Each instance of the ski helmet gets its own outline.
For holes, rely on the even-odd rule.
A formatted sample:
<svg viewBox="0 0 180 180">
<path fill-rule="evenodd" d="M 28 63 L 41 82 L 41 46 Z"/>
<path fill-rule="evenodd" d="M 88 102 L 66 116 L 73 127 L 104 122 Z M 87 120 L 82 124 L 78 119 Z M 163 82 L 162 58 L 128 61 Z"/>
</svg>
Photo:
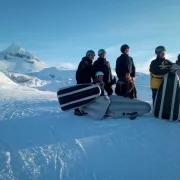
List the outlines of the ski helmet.
<svg viewBox="0 0 180 180">
<path fill-rule="evenodd" d="M 180 60 L 180 53 L 178 56 L 178 60 Z"/>
<path fill-rule="evenodd" d="M 95 52 L 92 50 L 88 50 L 86 53 L 87 58 L 89 55 L 94 55 L 95 57 Z"/>
<path fill-rule="evenodd" d="M 100 49 L 98 52 L 98 56 L 104 53 L 106 53 L 106 50 L 104 49 Z"/>
<path fill-rule="evenodd" d="M 125 50 L 130 48 L 127 44 L 123 44 L 125 45 L 122 45 L 120 49 L 123 54 Z"/>
<path fill-rule="evenodd" d="M 100 76 L 104 76 L 104 73 L 100 71 L 96 72 L 95 76 L 97 77 Z"/>
<path fill-rule="evenodd" d="M 160 55 L 158 54 L 164 51 L 166 51 L 165 47 L 163 46 L 158 46 L 157 48 L 156 46 L 155 53 L 156 55 Z"/>
</svg>

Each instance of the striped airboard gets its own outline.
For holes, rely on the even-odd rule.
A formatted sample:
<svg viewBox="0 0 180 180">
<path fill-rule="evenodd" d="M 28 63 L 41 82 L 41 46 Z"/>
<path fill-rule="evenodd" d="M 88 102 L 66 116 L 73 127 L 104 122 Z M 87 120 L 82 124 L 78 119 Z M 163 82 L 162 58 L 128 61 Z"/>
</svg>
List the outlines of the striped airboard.
<svg viewBox="0 0 180 180">
<path fill-rule="evenodd" d="M 162 82 L 157 93 L 155 101 L 154 106 L 153 112 L 155 117 L 165 119 L 172 121 L 175 121 L 180 120 L 180 85 L 179 78 L 177 74 L 178 73 L 168 73 L 164 78 Z"/>
<path fill-rule="evenodd" d="M 90 103 L 98 97 L 100 96 L 101 92 L 100 88 L 98 85 L 86 84 L 81 84 L 77 85 L 64 88 L 59 89 L 59 90 L 57 93 L 58 100 L 62 110 L 65 111 L 81 107 L 89 103 Z"/>
</svg>

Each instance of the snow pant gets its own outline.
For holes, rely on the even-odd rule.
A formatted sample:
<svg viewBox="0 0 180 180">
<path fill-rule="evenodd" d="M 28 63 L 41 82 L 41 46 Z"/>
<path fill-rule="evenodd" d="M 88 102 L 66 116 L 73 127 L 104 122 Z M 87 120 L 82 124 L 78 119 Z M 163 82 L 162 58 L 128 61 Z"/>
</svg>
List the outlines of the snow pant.
<svg viewBox="0 0 180 180">
<path fill-rule="evenodd" d="M 152 94 L 153 106 L 155 101 L 155 100 L 158 89 L 150 89 L 152 90 Z"/>
<path fill-rule="evenodd" d="M 108 96 L 113 94 L 112 84 L 110 83 L 104 83 L 104 88 L 108 95 Z"/>
<path fill-rule="evenodd" d="M 77 85 L 80 84 L 87 84 L 85 83 L 90 84 L 92 83 L 89 81 L 90 82 L 86 81 L 88 82 L 81 81 L 77 81 Z M 81 109 L 77 108 L 73 111 L 77 111 Z"/>
</svg>

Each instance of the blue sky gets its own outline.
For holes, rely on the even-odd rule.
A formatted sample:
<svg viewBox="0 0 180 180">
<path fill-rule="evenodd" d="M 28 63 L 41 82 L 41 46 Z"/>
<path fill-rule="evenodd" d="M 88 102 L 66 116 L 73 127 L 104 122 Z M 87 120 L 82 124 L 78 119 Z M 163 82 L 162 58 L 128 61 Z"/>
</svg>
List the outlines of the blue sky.
<svg viewBox="0 0 180 180">
<path fill-rule="evenodd" d="M 116 59 L 120 54 L 119 48 L 122 44 L 126 43 L 130 45 L 131 49 L 131 55 L 134 59 L 136 65 L 140 68 L 144 68 L 148 64 L 150 59 L 154 56 L 154 48 L 159 45 L 164 45 L 167 49 L 167 53 L 171 56 L 174 61 L 178 53 L 180 53 L 180 7 L 180 0 L 160 0 L 156 1 L 152 0 L 90 0 L 92 1 L 83 0 L 11 0 L 1 1 L 0 10 L 0 49 L 4 49 L 12 42 L 17 42 L 23 47 L 31 52 L 50 65 L 55 65 L 65 63 L 78 64 L 82 57 L 88 49 L 92 49 L 96 51 L 101 48 L 107 49 L 107 58 L 110 62 L 113 69 Z"/>
</svg>

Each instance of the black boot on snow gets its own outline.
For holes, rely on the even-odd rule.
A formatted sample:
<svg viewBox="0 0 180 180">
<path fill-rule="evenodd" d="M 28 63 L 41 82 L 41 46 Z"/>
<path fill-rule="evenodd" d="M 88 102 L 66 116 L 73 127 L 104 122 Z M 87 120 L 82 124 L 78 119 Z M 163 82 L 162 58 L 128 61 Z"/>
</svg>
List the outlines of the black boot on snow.
<svg viewBox="0 0 180 180">
<path fill-rule="evenodd" d="M 75 108 L 74 115 L 81 116 L 88 114 L 83 111 L 81 113 L 80 109 L 76 109 Z"/>
</svg>

